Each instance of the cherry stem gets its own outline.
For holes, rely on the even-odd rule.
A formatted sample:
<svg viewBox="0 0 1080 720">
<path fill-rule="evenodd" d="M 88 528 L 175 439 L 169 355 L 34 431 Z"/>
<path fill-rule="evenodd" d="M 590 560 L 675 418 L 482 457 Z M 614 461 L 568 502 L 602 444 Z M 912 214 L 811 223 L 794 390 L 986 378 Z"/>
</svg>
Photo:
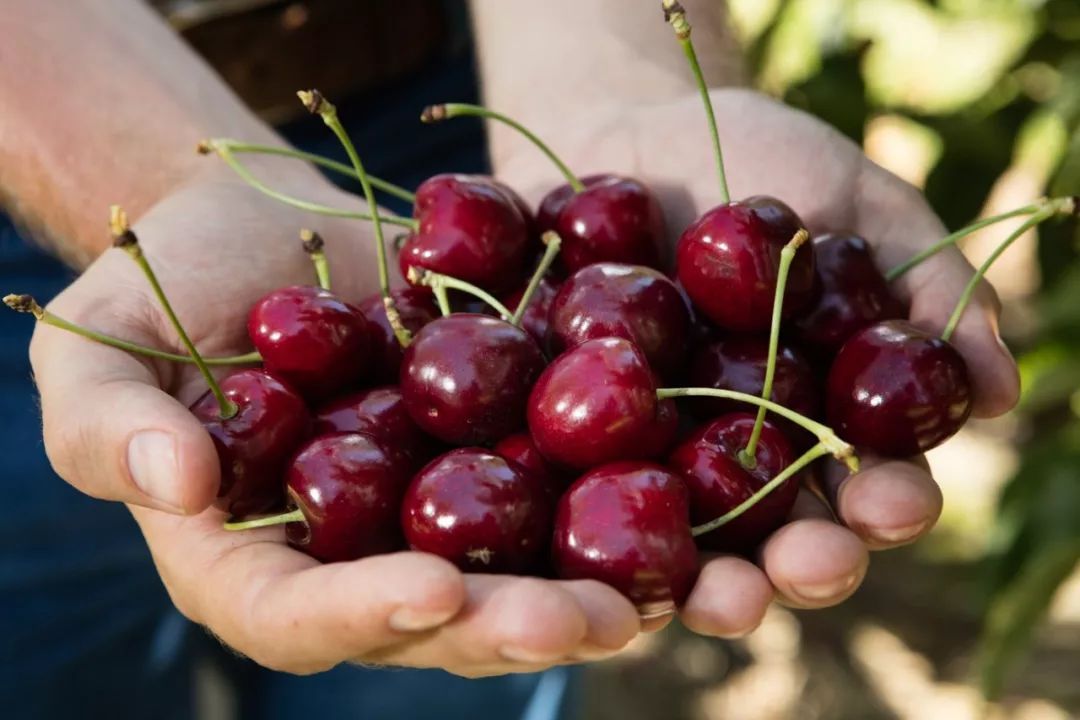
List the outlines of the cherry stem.
<svg viewBox="0 0 1080 720">
<path fill-rule="evenodd" d="M 431 288 L 441 315 L 445 317 L 452 314 L 452 310 L 449 299 L 447 289 L 444 285 L 438 284 Z"/>
<path fill-rule="evenodd" d="M 309 162 L 353 179 L 358 179 L 354 169 L 349 165 L 316 154 L 289 148 L 241 142 L 227 138 L 215 138 L 200 142 L 197 147 L 199 152 L 205 154 L 213 151 L 214 146 L 221 147 L 235 154 L 257 154 L 289 157 Z M 375 176 L 369 175 L 369 180 L 374 188 L 411 204 L 415 203 L 415 194 L 397 185 Z"/>
<path fill-rule="evenodd" d="M 720 191 L 721 203 L 728 203 L 730 199 L 717 123 L 709 91 L 691 39 L 691 26 L 686 17 L 685 8 L 675 0 L 662 0 L 665 20 L 671 25 L 682 48 L 693 73 L 696 85 L 702 97 L 707 118 L 707 122 L 714 149 Z"/>
<path fill-rule="evenodd" d="M 513 325 L 520 327 L 522 319 L 527 308 L 541 282 L 553 263 L 561 248 L 561 238 L 553 231 L 547 231 L 542 235 L 541 240 L 545 246 L 545 251 L 534 272 L 521 298 L 514 311 L 511 321 Z"/>
<path fill-rule="evenodd" d="M 151 286 L 154 293 L 191 358 L 200 371 L 217 401 L 221 420 L 228 420 L 237 414 L 239 406 L 226 396 L 179 320 L 160 284 L 156 275 L 142 251 L 136 235 L 131 229 L 125 212 L 118 206 L 113 205 L 110 210 L 110 227 L 115 247 L 122 249 L 135 261 Z"/>
<path fill-rule="evenodd" d="M 513 315 L 499 300 L 486 291 L 472 284 L 454 277 L 426 270 L 422 271 L 412 266 L 408 273 L 409 282 L 431 288 L 437 297 L 441 290 L 444 294 L 447 289 L 458 290 L 479 299 L 498 312 L 503 320 L 511 323 Z"/>
<path fill-rule="evenodd" d="M 952 336 L 982 279 L 993 264 L 1005 251 L 1014 242 L 1028 231 L 1053 216 L 1057 211 L 1053 208 L 1044 208 L 1031 216 L 1003 241 L 999 244 L 987 259 L 983 262 L 970 279 L 959 299 L 941 335 L 942 340 L 948 341 Z"/>
<path fill-rule="evenodd" d="M 852 472 L 857 472 L 859 468 L 859 460 L 852 445 L 842 440 L 831 428 L 770 400 L 740 392 L 730 390 L 713 388 L 662 388 L 657 390 L 658 400 L 681 397 L 712 397 L 738 401 L 765 408 L 774 413 L 791 421 L 815 435 L 821 444 L 837 459 L 843 461 Z"/>
<path fill-rule="evenodd" d="M 95 342 L 139 355 L 180 363 L 194 363 L 194 359 L 188 355 L 177 354 L 137 344 L 82 327 L 60 317 L 41 307 L 32 296 L 24 294 L 9 294 L 2 299 L 7 306 L 16 311 L 32 314 L 37 321 L 75 334 Z M 204 358 L 206 364 L 212 366 L 251 364 L 261 362 L 261 355 L 255 352 L 242 355 Z"/>
<path fill-rule="evenodd" d="M 582 192 L 585 188 L 584 184 L 554 152 L 537 136 L 518 122 L 507 116 L 495 111 L 476 105 L 460 103 L 444 103 L 425 107 L 421 114 L 421 122 L 428 124 L 457 117 L 469 116 L 498 121 L 514 129 L 528 139 L 545 155 L 552 161 L 576 193 Z"/>
<path fill-rule="evenodd" d="M 823 444 L 819 443 L 802 455 L 752 495 L 733 509 L 721 516 L 706 523 L 691 528 L 691 534 L 695 537 L 708 533 L 730 523 L 748 511 L 785 482 L 820 457 L 829 454 L 829 450 Z"/>
<path fill-rule="evenodd" d="M 301 199 L 273 189 L 258 179 L 241 163 L 236 159 L 228 148 L 214 145 L 215 140 L 206 141 L 206 152 L 214 151 L 243 180 L 253 188 L 284 204 L 319 215 L 374 221 L 374 216 L 370 213 L 343 210 Z M 418 226 L 417 220 L 398 216 L 389 215 L 378 217 L 382 222 L 415 230 Z M 205 146 L 200 145 L 200 151 Z"/>
<path fill-rule="evenodd" d="M 773 388 L 783 305 L 787 279 L 796 251 L 810 238 L 806 229 L 800 229 L 784 247 L 780 255 L 771 321 L 766 371 L 761 397 L 766 400 L 771 398 Z M 761 434 L 767 411 L 764 407 L 760 407 L 746 447 L 738 453 L 738 459 L 745 468 L 752 469 L 756 466 L 756 450 Z"/>
<path fill-rule="evenodd" d="M 306 522 L 306 518 L 301 510 L 298 508 L 288 512 L 272 515 L 258 517 L 245 520 L 235 521 L 228 521 L 223 524 L 223 529 L 227 531 L 239 531 L 280 525 L 295 522 Z"/>
<path fill-rule="evenodd" d="M 301 229 L 300 236 L 304 250 L 308 255 L 314 267 L 319 285 L 324 290 L 331 290 L 331 285 L 328 262 L 324 250 L 324 241 L 318 233 L 309 229 Z"/>
<path fill-rule="evenodd" d="M 358 154 L 350 138 L 338 118 L 336 107 L 322 96 L 319 91 L 314 89 L 309 91 L 298 91 L 298 96 L 310 113 L 318 115 L 337 137 L 349 158 L 362 187 L 372 218 L 376 242 L 378 278 L 388 321 L 401 347 L 407 347 L 412 339 L 411 333 L 404 326 L 397 311 L 391 294 L 386 246 L 382 225 L 372 186 Z"/>
</svg>

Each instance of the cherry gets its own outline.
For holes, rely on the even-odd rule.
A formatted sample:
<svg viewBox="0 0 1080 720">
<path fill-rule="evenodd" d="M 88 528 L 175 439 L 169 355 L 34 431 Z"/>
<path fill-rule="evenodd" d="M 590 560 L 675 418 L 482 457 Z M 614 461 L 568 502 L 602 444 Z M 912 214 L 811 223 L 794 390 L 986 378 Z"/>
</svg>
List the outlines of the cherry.
<svg viewBox="0 0 1080 720">
<path fill-rule="evenodd" d="M 364 433 L 377 440 L 386 451 L 410 471 L 416 470 L 437 454 L 435 441 L 423 433 L 408 414 L 400 389 L 396 385 L 371 389 L 333 401 L 318 410 L 314 418 L 314 434 L 321 435 L 335 433 Z"/>
<path fill-rule="evenodd" d="M 222 418 L 219 401 L 210 390 L 191 406 L 191 411 L 205 427 L 213 440 L 219 458 L 221 477 L 216 506 L 232 515 L 246 515 L 265 512 L 280 508 L 284 498 L 282 475 L 285 463 L 290 455 L 309 434 L 311 425 L 309 413 L 300 395 L 279 379 L 264 370 L 248 369 L 234 373 L 220 382 L 221 393 L 235 406 L 235 414 Z"/>
<path fill-rule="evenodd" d="M 521 325 L 536 341 L 542 347 L 546 346 L 549 326 L 550 307 L 559 289 L 559 285 L 549 277 L 544 277 L 537 286 L 533 295 L 521 318 Z M 527 288 L 527 282 L 509 295 L 505 296 L 502 301 L 507 308 L 514 310 L 520 302 Z"/>
<path fill-rule="evenodd" d="M 454 314 L 434 321 L 421 329 L 405 352 L 401 370 L 401 392 L 410 416 L 421 429 L 448 443 L 461 445 L 493 442 L 521 428 L 524 424 L 526 402 L 531 388 L 544 366 L 544 358 L 539 348 L 527 332 L 505 321 L 477 314 Z"/>
<path fill-rule="evenodd" d="M 687 488 L 681 479 L 669 470 L 651 463 L 621 461 L 597 468 L 579 478 L 561 499 L 556 514 L 552 554 L 556 572 L 563 579 L 594 579 L 612 586 L 632 601 L 645 618 L 665 616 L 686 600 L 699 572 L 697 553 L 690 531 Z"/>
<path fill-rule="evenodd" d="M 904 307 L 891 293 L 887 282 L 875 264 L 870 246 L 864 239 L 852 234 L 827 234 L 813 240 L 818 297 L 795 322 L 796 333 L 803 342 L 823 352 L 834 353 L 854 334 L 866 327 L 882 320 L 903 318 Z"/>
<path fill-rule="evenodd" d="M 578 270 L 565 281 L 551 304 L 548 341 L 550 350 L 556 354 L 587 340 L 605 337 L 622 337 L 635 343 L 648 359 L 650 366 L 659 377 L 672 378 L 684 363 L 689 334 L 690 316 L 689 309 L 675 284 L 660 272 L 647 267 L 614 263 L 597 263 Z"/>
<path fill-rule="evenodd" d="M 525 223 L 530 248 L 538 253 L 542 253 L 543 249 L 540 239 L 542 233 L 531 208 L 521 195 L 508 185 L 492 177 L 490 181 L 507 196 L 520 213 Z"/>
<path fill-rule="evenodd" d="M 829 422 L 845 440 L 884 455 L 902 457 L 918 454 L 936 446 L 956 433 L 970 415 L 972 403 L 970 384 L 966 365 L 960 354 L 947 342 L 922 331 L 906 321 L 890 320 L 872 325 L 858 332 L 845 343 L 833 362 L 827 381 L 826 409 Z"/>
<path fill-rule="evenodd" d="M 408 238 L 399 255 L 400 272 L 407 278 L 409 269 L 414 267 L 452 276 L 496 293 L 509 290 L 522 280 L 529 249 L 528 227 L 514 200 L 489 178 L 469 175 L 437 175 L 425 181 L 417 190 L 414 214 L 419 223 L 417 231 Z"/>
<path fill-rule="evenodd" d="M 357 308 L 343 301 L 330 291 L 315 286 L 291 286 L 270 292 L 255 303 L 248 315 L 248 335 L 262 358 L 266 369 L 288 382 L 308 398 L 319 400 L 340 391 L 356 387 L 370 365 L 371 335 L 368 322 Z"/>
<path fill-rule="evenodd" d="M 645 440 L 643 455 L 648 458 L 658 458 L 666 456 L 679 436 L 680 428 L 680 417 L 677 409 L 677 405 L 673 399 L 658 400 L 656 416 L 652 429 Z"/>
<path fill-rule="evenodd" d="M 399 509 L 409 478 L 407 471 L 374 437 L 359 433 L 338 433 L 314 438 L 301 448 L 287 467 L 286 486 L 290 500 L 302 514 L 303 520 L 286 523 L 286 537 L 290 545 L 323 562 L 349 561 L 376 554 L 394 551 L 405 546 L 399 522 Z"/>
<path fill-rule="evenodd" d="M 537 568 L 549 544 L 552 508 L 548 492 L 532 474 L 502 457 L 481 448 L 463 448 L 448 452 L 432 461 L 414 477 L 407 490 L 401 510 L 401 521 L 405 536 L 412 549 L 441 556 L 462 569 L 492 573 L 526 573 Z"/>
<path fill-rule="evenodd" d="M 668 465 L 683 478 L 689 490 L 692 523 L 699 525 L 723 515 L 737 507 L 793 462 L 795 453 L 785 434 L 769 420 L 765 421 L 755 451 L 755 466 L 749 469 L 739 461 L 739 453 L 747 446 L 755 421 L 755 413 L 740 411 L 721 416 L 695 431 L 672 452 Z M 744 553 L 750 551 L 786 521 L 798 492 L 799 480 L 793 476 L 729 524 L 696 537 L 699 546 L 709 550 Z"/>
<path fill-rule="evenodd" d="M 540 452 L 529 433 L 522 432 L 508 436 L 497 443 L 493 449 L 494 453 L 517 465 L 537 478 L 548 489 L 553 500 L 557 498 L 572 480 L 565 472 L 548 461 Z"/>
<path fill-rule="evenodd" d="M 357 307 L 368 321 L 372 339 L 373 366 L 370 377 L 376 383 L 394 383 L 398 381 L 403 350 L 388 321 L 382 295 L 377 293 L 362 300 Z M 390 295 L 406 329 L 414 334 L 427 324 L 437 319 L 440 315 L 430 293 L 424 289 L 408 287 L 391 291 Z"/>
<path fill-rule="evenodd" d="M 587 341 L 566 352 L 547 367 L 536 382 L 528 401 L 528 426 L 537 447 L 546 458 L 562 466 L 586 469 L 619 459 L 647 459 L 651 451 L 650 434 L 655 432 L 658 414 L 655 381 L 644 354 L 631 342 L 621 338 L 605 338 Z"/>
</svg>

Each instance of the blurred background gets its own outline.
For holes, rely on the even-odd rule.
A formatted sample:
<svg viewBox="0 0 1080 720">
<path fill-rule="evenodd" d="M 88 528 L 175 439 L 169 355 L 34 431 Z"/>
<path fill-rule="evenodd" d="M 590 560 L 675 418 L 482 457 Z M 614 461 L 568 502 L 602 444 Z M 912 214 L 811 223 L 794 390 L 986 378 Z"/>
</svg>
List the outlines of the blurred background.
<svg viewBox="0 0 1080 720">
<path fill-rule="evenodd" d="M 793 612 L 775 606 L 754 636 L 739 642 L 710 641 L 673 627 L 660 635 L 642 637 L 624 656 L 589 669 L 585 691 L 586 717 L 617 720 L 702 718 L 831 720 L 1008 718 L 1050 720 L 1080 717 L 1080 310 L 1080 240 L 1075 221 L 1050 225 L 1014 244 L 989 274 L 1004 303 L 1003 334 L 1020 359 L 1025 394 L 1018 410 L 993 422 L 975 422 L 929 458 L 946 495 L 944 517 L 930 537 L 912 548 L 876 554 L 864 587 L 845 605 L 824 612 Z M 746 82 L 824 119 L 858 142 L 871 158 L 922 189 L 950 228 L 1029 203 L 1040 195 L 1080 195 L 1080 2 L 1073 0 L 728 0 L 732 27 L 744 50 Z M 159 7 L 240 93 L 270 119 L 286 123 L 295 104 L 287 88 L 318 86 L 331 96 L 384 92 L 443 52 L 442 73 L 468 72 L 470 61 L 463 3 L 410 1 L 361 3 L 281 2 L 274 0 L 163 0 Z M 1007 222 L 969 238 L 963 248 L 976 265 L 1016 226 Z M 376 170 L 405 184 L 414 183 L 406 156 L 398 166 Z M 326 62 L 326 48 L 343 42 L 352 49 L 349 63 Z M 403 26 L 432 41 L 401 44 L 394 38 Z M 475 140 L 480 127 L 448 122 L 445 129 Z M 304 133 L 303 123 L 285 132 Z"/>
</svg>

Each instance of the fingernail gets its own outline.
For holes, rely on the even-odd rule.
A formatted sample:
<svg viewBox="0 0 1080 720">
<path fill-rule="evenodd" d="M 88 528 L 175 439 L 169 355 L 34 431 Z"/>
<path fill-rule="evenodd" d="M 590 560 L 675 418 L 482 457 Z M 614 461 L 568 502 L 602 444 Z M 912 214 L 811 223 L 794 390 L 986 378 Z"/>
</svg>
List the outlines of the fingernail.
<svg viewBox="0 0 1080 720">
<path fill-rule="evenodd" d="M 175 440 L 172 434 L 156 430 L 144 430 L 134 435 L 130 441 L 127 452 L 127 465 L 133 481 L 141 491 L 161 505 L 178 512 L 182 512 L 182 490 L 177 479 L 178 469 Z"/>
<path fill-rule="evenodd" d="M 919 536 L 927 526 L 927 520 L 913 525 L 895 528 L 876 528 L 873 533 L 874 537 L 879 540 L 889 543 L 900 543 L 912 540 Z"/>
<path fill-rule="evenodd" d="M 853 588 L 857 581 L 857 574 L 852 574 L 834 582 L 815 585 L 792 585 L 792 591 L 801 599 L 813 602 L 832 599 L 845 594 Z"/>
<path fill-rule="evenodd" d="M 434 611 L 418 609 L 406 606 L 398 609 L 391 615 L 388 621 L 391 629 L 400 632 L 421 632 L 435 628 L 452 619 L 456 611 Z"/>
<path fill-rule="evenodd" d="M 511 645 L 504 645 L 499 650 L 500 655 L 509 661 L 530 664 L 547 664 L 555 662 L 561 659 L 564 656 L 560 654 L 555 655 L 538 653 Z"/>
<path fill-rule="evenodd" d="M 581 647 L 571 655 L 572 658 L 580 661 L 589 662 L 605 660 L 617 655 L 621 650 L 614 650 L 592 645 L 586 645 Z"/>
</svg>

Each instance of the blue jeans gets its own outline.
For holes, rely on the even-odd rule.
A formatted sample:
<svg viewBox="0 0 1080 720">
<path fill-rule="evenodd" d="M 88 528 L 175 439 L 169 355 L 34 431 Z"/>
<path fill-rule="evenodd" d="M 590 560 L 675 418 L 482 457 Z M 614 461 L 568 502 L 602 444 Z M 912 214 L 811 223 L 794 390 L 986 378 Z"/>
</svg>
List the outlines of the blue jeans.
<svg viewBox="0 0 1080 720">
<path fill-rule="evenodd" d="M 27 316 L 0 312 L 0 452 L 5 469 L 0 478 L 6 509 L 0 528 L 0 716 L 9 720 L 87 718 L 171 720 L 193 717 L 193 667 L 199 661 L 215 663 L 232 683 L 242 718 L 406 718 L 420 720 L 473 716 L 495 719 L 550 720 L 562 714 L 575 674 L 563 668 L 538 676 L 515 676 L 468 682 L 440 671 L 372 670 L 346 666 L 319 675 L 301 678 L 272 672 L 235 658 L 176 612 L 161 585 L 139 531 L 124 507 L 81 496 L 52 472 L 42 446 L 39 413 L 26 350 L 34 324 Z M 443 64 L 417 82 L 380 93 L 378 102 L 342 103 L 342 117 L 359 121 L 350 129 L 371 171 L 413 187 L 425 177 L 440 171 L 483 172 L 485 167 L 481 126 L 463 121 L 427 128 L 415 120 L 423 104 L 445 100 L 475 100 L 475 87 L 467 59 Z M 68 269 L 21 238 L 4 216 L 0 216 L 0 291 L 33 293 L 44 304 L 74 278 Z M 341 152 L 322 124 L 312 119 L 282 131 L 309 150 L 339 157 Z"/>
</svg>

